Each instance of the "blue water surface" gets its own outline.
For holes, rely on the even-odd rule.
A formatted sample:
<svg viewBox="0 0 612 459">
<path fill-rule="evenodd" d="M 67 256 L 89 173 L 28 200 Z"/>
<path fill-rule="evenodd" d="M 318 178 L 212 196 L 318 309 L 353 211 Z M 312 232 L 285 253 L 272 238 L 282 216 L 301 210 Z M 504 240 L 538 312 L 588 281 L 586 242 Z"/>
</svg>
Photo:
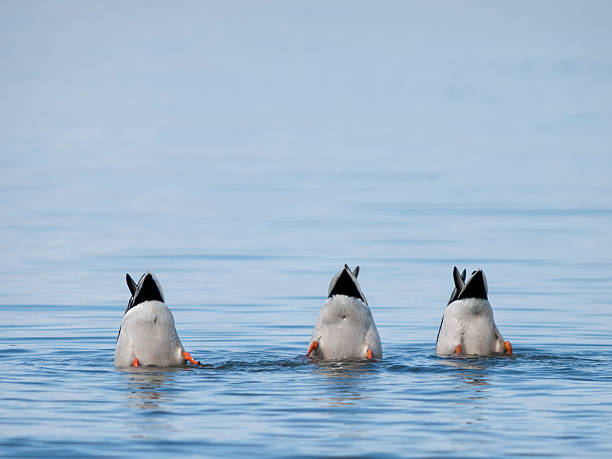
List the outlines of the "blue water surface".
<svg viewBox="0 0 612 459">
<path fill-rule="evenodd" d="M 4 2 L 0 9 L 0 457 L 373 457 L 608 456 L 612 455 L 612 47 L 611 8 L 608 2 L 438 2 L 431 4 L 411 2 L 189 2 L 178 5 L 144 2 Z M 158 275 L 185 348 L 204 365 L 198 368 L 116 370 L 112 363 L 117 330 L 129 296 L 124 273 L 137 277 L 149 269 Z M 360 279 L 382 338 L 384 357 L 375 363 L 312 363 L 304 355 L 331 276 L 346 263 L 361 266 Z M 435 356 L 435 336 L 452 287 L 452 267 L 485 270 L 497 326 L 516 351 L 512 357 L 444 359 Z"/>
</svg>

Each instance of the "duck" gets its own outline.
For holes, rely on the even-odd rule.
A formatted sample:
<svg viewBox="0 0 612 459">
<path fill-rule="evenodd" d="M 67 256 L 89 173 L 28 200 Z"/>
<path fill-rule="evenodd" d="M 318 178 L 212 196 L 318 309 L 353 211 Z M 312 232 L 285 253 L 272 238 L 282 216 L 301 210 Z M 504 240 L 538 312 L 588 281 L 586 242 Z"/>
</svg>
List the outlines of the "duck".
<svg viewBox="0 0 612 459">
<path fill-rule="evenodd" d="M 126 273 L 126 281 L 131 294 L 119 329 L 114 357 L 114 363 L 116 367 L 140 367 L 144 366 L 167 367 L 174 367 L 183 366 L 187 361 L 194 365 L 199 365 L 184 348 L 178 335 L 172 313 L 165 303 L 163 291 L 157 278 L 152 272 L 145 272 L 137 284 L 130 275 Z"/>
<path fill-rule="evenodd" d="M 329 361 L 343 361 L 378 360 L 382 359 L 382 347 L 380 337 L 367 301 L 357 279 L 360 269 L 358 265 L 353 271 L 345 264 L 343 268 L 334 275 L 329 285 L 328 296 L 321 309 L 310 340 L 307 356 L 314 360 Z"/>
<path fill-rule="evenodd" d="M 488 286 L 486 276 L 481 269 L 473 271 L 470 277 L 466 282 L 466 269 L 461 274 L 455 265 L 453 272 L 454 288 L 444 311 L 437 337 L 436 348 L 436 354 L 440 356 L 459 355 L 487 356 L 498 354 L 512 354 L 512 347 L 510 341 L 505 341 L 495 323 L 493 311 L 488 299 Z"/>
</svg>

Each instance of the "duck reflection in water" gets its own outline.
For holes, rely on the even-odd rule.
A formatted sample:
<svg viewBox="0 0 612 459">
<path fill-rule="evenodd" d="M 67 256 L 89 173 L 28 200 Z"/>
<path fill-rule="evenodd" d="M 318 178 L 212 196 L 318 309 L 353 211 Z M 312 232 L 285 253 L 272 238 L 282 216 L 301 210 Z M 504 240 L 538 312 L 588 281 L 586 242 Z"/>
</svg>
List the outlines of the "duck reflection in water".
<svg viewBox="0 0 612 459">
<path fill-rule="evenodd" d="M 323 377 L 321 381 L 322 389 L 326 388 L 324 396 L 313 398 L 313 400 L 325 402 L 327 406 L 339 406 L 354 405 L 360 400 L 369 398 L 368 389 L 371 385 L 371 378 L 375 376 L 377 372 L 371 365 L 365 362 L 332 362 L 317 364 L 314 369 L 314 373 Z"/>
<path fill-rule="evenodd" d="M 128 378 L 127 383 L 129 391 L 127 395 L 128 403 L 129 407 L 145 410 L 156 410 L 163 409 L 163 405 L 174 400 L 176 397 L 172 387 L 172 383 L 178 370 L 173 368 L 163 369 L 152 369 L 150 370 L 141 368 L 137 370 L 128 370 L 124 372 Z"/>
<path fill-rule="evenodd" d="M 455 368 L 460 371 L 448 374 L 449 378 L 461 381 L 462 384 L 457 387 L 459 388 L 465 384 L 469 386 L 489 386 L 488 378 L 489 380 L 487 361 L 470 359 L 461 360 L 457 359 L 449 360 L 446 359 L 439 362 L 443 365 Z"/>
<path fill-rule="evenodd" d="M 448 391 L 448 401 L 453 408 L 448 412 L 456 425 L 462 425 L 476 431 L 485 431 L 489 428 L 486 415 L 489 404 L 492 386 L 490 381 L 489 368 L 489 363 L 482 359 L 455 359 L 451 360 L 442 360 L 442 364 L 456 369 L 456 371 L 448 371 L 445 375 L 453 389 Z"/>
<path fill-rule="evenodd" d="M 131 438 L 138 439 L 156 439 L 161 434 L 165 435 L 169 432 L 176 430 L 167 414 L 169 412 L 168 408 L 178 397 L 174 381 L 177 373 L 181 369 L 171 368 L 164 369 L 154 368 L 140 368 L 121 371 L 127 379 L 126 404 L 130 409 L 130 415 L 124 418 L 126 431 Z"/>
</svg>

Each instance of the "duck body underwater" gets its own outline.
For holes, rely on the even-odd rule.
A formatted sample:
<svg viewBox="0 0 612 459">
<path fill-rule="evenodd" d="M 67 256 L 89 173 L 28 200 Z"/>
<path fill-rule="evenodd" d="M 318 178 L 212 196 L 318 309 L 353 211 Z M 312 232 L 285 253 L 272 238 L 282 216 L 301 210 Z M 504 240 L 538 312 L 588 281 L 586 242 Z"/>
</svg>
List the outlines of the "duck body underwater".
<svg viewBox="0 0 612 459">
<path fill-rule="evenodd" d="M 176 330 L 173 316 L 169 308 L 165 305 L 163 292 L 157 278 L 151 273 L 147 271 L 141 278 L 137 285 L 128 273 L 126 276 L 126 281 L 131 294 L 119 331 L 114 358 L 115 367 L 128 367 L 151 366 L 164 367 L 183 366 L 187 360 L 193 364 L 199 364 L 184 349 Z"/>
<path fill-rule="evenodd" d="M 352 272 L 346 264 L 332 279 L 328 291 L 328 298 L 322 307 L 312 335 L 307 355 L 315 360 L 329 360 L 334 361 L 351 360 L 382 359 L 382 347 L 379 335 L 370 309 L 357 280 L 359 266 Z"/>
<path fill-rule="evenodd" d="M 461 273 L 454 266 L 453 275 L 455 286 L 444 313 L 438 334 L 436 346 L 436 354 L 440 356 L 454 355 L 475 355 L 482 356 L 500 354 L 512 354 L 512 348 L 510 342 L 504 340 L 495 323 L 491 306 L 488 300 L 488 288 L 486 278 L 482 270 L 474 271 L 466 283 L 466 270 Z"/>
</svg>

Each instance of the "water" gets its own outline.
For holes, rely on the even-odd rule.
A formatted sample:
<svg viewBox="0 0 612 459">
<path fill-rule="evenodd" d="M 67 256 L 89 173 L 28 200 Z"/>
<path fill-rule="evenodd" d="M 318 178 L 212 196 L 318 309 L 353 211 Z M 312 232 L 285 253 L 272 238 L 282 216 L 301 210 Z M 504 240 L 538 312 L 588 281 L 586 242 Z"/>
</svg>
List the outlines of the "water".
<svg viewBox="0 0 612 459">
<path fill-rule="evenodd" d="M 436 4 L 267 3 L 193 4 L 167 10 L 162 4 L 3 3 L 0 7 L 0 254 L 0 455 L 11 457 L 201 456 L 262 457 L 543 456 L 607 456 L 611 455 L 612 309 L 612 156 L 612 42 L 608 3 Z M 112 363 L 116 334 L 128 296 L 124 273 L 138 276 L 147 269 L 158 274 L 184 346 L 205 365 L 201 368 L 115 370 Z M 313 364 L 303 357 L 331 277 L 345 263 L 361 266 L 360 279 L 383 341 L 384 360 L 367 364 Z M 511 358 L 441 359 L 434 355 L 436 330 L 451 291 L 453 265 L 486 271 L 497 325 L 516 350 Z"/>
</svg>

